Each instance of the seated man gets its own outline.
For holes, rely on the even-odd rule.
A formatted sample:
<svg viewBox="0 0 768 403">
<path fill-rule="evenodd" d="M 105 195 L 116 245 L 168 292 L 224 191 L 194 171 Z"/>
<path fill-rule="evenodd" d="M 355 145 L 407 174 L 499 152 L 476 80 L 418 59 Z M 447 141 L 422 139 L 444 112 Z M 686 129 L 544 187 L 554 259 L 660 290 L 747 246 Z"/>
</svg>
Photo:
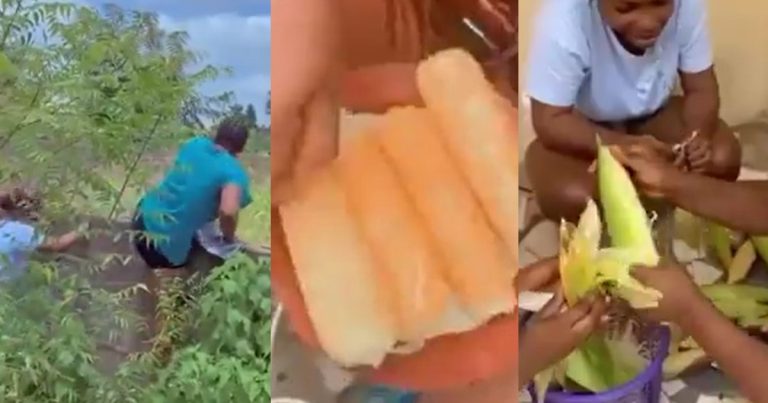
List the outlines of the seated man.
<svg viewBox="0 0 768 403">
<path fill-rule="evenodd" d="M 733 181 L 739 174 L 741 152 L 738 142 L 730 129 L 718 117 L 719 97 L 711 47 L 706 24 L 706 3 L 700 0 L 550 0 L 543 3 L 531 49 L 527 92 L 532 102 L 532 119 L 537 138 L 526 151 L 526 169 L 535 194 L 544 215 L 551 219 L 577 220 L 589 197 L 596 198 L 595 177 L 588 169 L 596 154 L 596 133 L 605 144 L 635 145 L 663 158 L 674 159 L 673 146 L 690 139 L 685 157 L 678 165 L 695 173 Z M 684 97 L 671 96 L 679 73 Z"/>
<path fill-rule="evenodd" d="M 248 138 L 248 129 L 244 126 L 226 120 L 218 127 L 216 136 L 212 139 L 202 136 L 187 141 L 180 149 L 173 166 L 158 186 L 150 191 L 141 199 L 134 219 L 133 230 L 141 233 L 133 240 L 138 253 L 151 269 L 173 269 L 185 266 L 194 243 L 196 232 L 206 224 L 218 218 L 223 236 L 227 241 L 234 241 L 238 211 L 251 202 L 248 173 L 237 157 L 243 150 Z"/>
</svg>

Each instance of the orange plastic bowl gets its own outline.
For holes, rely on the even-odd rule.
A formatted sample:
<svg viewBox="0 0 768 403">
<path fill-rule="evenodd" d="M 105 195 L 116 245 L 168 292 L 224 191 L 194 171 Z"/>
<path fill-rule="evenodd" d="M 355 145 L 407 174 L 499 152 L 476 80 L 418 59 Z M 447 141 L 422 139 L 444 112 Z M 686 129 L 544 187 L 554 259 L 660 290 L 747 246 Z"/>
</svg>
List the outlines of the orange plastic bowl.
<svg viewBox="0 0 768 403">
<path fill-rule="evenodd" d="M 479 328 L 469 332 L 442 336 L 429 341 L 421 351 L 408 355 L 390 355 L 379 368 L 369 370 L 361 375 L 366 381 L 414 391 L 430 391 L 468 386 L 473 383 L 494 378 L 509 372 L 517 364 L 518 334 L 518 313 L 498 318 Z M 290 324 L 303 343 L 311 347 L 321 349 L 301 294 L 286 244 L 278 211 L 273 208 L 271 221 L 272 241 L 272 287 L 275 298 L 281 302 Z"/>
</svg>

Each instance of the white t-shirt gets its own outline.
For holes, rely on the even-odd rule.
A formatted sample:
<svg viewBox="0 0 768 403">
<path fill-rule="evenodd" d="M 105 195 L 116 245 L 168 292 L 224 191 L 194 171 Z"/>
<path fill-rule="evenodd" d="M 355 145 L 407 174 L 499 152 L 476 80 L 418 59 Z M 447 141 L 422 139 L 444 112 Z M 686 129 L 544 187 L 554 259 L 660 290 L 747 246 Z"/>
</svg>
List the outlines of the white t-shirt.
<svg viewBox="0 0 768 403">
<path fill-rule="evenodd" d="M 44 242 L 44 237 L 33 227 L 25 223 L 18 221 L 0 219 L 0 282 L 16 278 L 23 274 L 28 265 L 30 255 Z"/>
<path fill-rule="evenodd" d="M 528 96 L 543 103 L 556 106 L 574 106 L 593 121 L 614 122 L 647 115 L 657 111 L 672 94 L 678 75 L 678 70 L 688 73 L 697 73 L 705 70 L 713 65 L 713 55 L 707 25 L 707 9 L 703 0 L 674 0 L 674 11 L 653 48 L 649 49 L 641 56 L 632 55 L 619 42 L 614 33 L 604 21 L 598 9 L 598 0 L 543 0 L 544 4 L 536 23 L 530 55 L 526 91 Z"/>
</svg>

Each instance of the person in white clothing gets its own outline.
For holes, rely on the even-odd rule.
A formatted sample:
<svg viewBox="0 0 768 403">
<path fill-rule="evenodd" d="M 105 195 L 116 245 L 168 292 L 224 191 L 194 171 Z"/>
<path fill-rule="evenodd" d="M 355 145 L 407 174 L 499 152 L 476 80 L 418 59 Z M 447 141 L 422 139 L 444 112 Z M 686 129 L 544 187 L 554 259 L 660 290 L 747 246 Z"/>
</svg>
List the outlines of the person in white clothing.
<svg viewBox="0 0 768 403">
<path fill-rule="evenodd" d="M 37 215 L 42 207 L 42 200 L 29 190 L 21 187 L 17 187 L 7 192 L 0 192 L 0 284 L 21 277 L 27 270 L 30 257 L 34 252 L 63 252 L 85 237 L 80 231 L 72 231 L 57 237 L 52 236 L 46 237 L 36 226 Z"/>
<path fill-rule="evenodd" d="M 740 146 L 732 131 L 719 117 L 719 93 L 707 23 L 706 3 L 702 0 L 545 0 L 538 18 L 529 57 L 529 70 L 524 92 L 531 98 L 532 120 L 537 137 L 526 152 L 526 171 L 542 212 L 549 219 L 575 221 L 584 208 L 588 197 L 596 198 L 596 180 L 590 169 L 596 155 L 597 135 L 604 144 L 631 145 L 675 162 L 679 169 L 732 181 L 738 176 L 741 158 Z M 683 91 L 683 96 L 672 96 L 678 77 Z M 681 153 L 676 145 L 685 145 Z"/>
</svg>

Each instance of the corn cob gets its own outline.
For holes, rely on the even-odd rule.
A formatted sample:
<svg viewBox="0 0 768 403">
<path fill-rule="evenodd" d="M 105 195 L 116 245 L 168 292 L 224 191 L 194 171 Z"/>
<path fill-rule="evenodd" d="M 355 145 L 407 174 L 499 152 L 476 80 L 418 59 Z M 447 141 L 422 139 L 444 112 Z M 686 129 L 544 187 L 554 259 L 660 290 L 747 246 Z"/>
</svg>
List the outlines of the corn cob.
<svg viewBox="0 0 768 403">
<path fill-rule="evenodd" d="M 650 221 L 627 172 L 613 156 L 608 148 L 604 146 L 598 146 L 598 182 L 600 198 L 608 231 L 611 238 L 611 245 L 616 248 L 627 249 L 634 257 L 634 264 L 642 264 L 652 266 L 658 263 L 659 258 L 652 235 Z"/>
<path fill-rule="evenodd" d="M 630 275 L 632 265 L 640 264 L 652 266 L 658 263 L 659 258 L 652 236 L 650 222 L 626 171 L 614 158 L 607 147 L 599 146 L 597 163 L 600 196 L 612 248 L 599 249 L 602 234 L 600 217 L 596 204 L 590 199 L 576 227 L 565 222 L 561 223 L 560 264 L 561 280 L 567 303 L 572 306 L 589 293 L 596 290 L 606 288 L 629 302 L 632 307 L 641 308 L 656 306 L 662 295 L 657 291 L 644 286 Z M 623 383 L 637 376 L 647 364 L 647 360 L 640 355 L 638 342 L 629 330 L 620 335 L 595 334 L 564 360 L 567 378 L 589 390 L 597 392 Z M 539 402 L 544 400 L 544 392 L 555 375 L 555 371 L 551 368 L 538 375 L 535 381 Z"/>
</svg>

